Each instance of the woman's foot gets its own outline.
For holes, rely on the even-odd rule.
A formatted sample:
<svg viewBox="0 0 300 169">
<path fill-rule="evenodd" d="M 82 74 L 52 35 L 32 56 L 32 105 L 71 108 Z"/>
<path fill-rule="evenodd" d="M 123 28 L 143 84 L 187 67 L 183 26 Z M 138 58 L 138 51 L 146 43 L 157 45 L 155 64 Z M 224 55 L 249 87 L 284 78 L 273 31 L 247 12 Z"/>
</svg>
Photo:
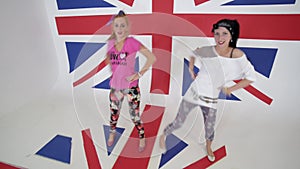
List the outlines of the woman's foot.
<svg viewBox="0 0 300 169">
<path fill-rule="evenodd" d="M 109 137 L 107 141 L 107 145 L 110 146 L 112 146 L 114 142 L 115 134 L 116 133 L 112 132 L 109 134 Z"/>
<path fill-rule="evenodd" d="M 215 157 L 213 152 L 211 148 L 212 141 L 208 140 L 206 140 L 206 146 L 207 154 L 209 161 L 214 162 L 215 161 Z"/>
<path fill-rule="evenodd" d="M 139 142 L 139 152 L 145 151 L 144 150 L 146 146 L 146 139 L 145 138 L 141 138 Z"/>
<path fill-rule="evenodd" d="M 207 154 L 209 161 L 214 162 L 215 161 L 215 157 L 213 151 L 209 148 L 207 148 Z"/>
<path fill-rule="evenodd" d="M 207 158 L 208 156 L 209 161 L 214 162 L 215 161 L 215 157 L 213 152 L 211 148 L 211 144 L 212 143 L 206 145 L 207 154 Z"/>
<path fill-rule="evenodd" d="M 162 148 L 164 152 L 163 153 L 167 152 L 166 151 L 166 145 L 165 140 L 166 142 L 166 136 L 163 134 L 162 134 L 159 139 L 159 143 L 161 150 Z"/>
</svg>

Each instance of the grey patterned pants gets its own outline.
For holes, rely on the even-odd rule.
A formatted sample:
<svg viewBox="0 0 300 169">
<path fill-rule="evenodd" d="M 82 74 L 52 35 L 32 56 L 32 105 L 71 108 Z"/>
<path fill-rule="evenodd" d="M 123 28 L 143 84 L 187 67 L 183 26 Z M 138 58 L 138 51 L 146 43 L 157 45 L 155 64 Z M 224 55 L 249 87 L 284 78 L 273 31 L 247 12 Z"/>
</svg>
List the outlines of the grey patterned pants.
<svg viewBox="0 0 300 169">
<path fill-rule="evenodd" d="M 217 110 L 216 109 L 207 107 L 192 103 L 188 102 L 189 101 L 182 100 L 179 108 L 178 113 L 174 121 L 167 126 L 164 130 L 164 133 L 166 136 L 170 134 L 175 130 L 181 127 L 186 119 L 187 115 L 195 108 L 199 105 L 201 109 L 203 114 L 205 129 L 205 136 L 206 140 L 208 140 L 212 141 L 214 138 L 214 129 L 216 118 L 216 114 Z"/>
</svg>

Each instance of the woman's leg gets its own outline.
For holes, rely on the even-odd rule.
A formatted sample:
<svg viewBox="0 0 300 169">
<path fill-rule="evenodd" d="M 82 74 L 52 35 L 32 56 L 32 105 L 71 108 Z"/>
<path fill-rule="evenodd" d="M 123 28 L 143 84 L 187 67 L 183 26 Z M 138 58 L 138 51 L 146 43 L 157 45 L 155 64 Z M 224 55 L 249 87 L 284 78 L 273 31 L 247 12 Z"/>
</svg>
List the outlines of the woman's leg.
<svg viewBox="0 0 300 169">
<path fill-rule="evenodd" d="M 109 95 L 110 103 L 110 133 L 108 141 L 108 146 L 111 146 L 113 144 L 115 135 L 115 131 L 117 123 L 119 116 L 120 111 L 122 106 L 122 104 L 124 97 L 123 93 L 121 91 L 113 89 L 112 88 Z"/>
<path fill-rule="evenodd" d="M 211 145 L 214 138 L 214 130 L 216 118 L 216 114 L 217 110 L 212 108 L 201 106 L 201 109 L 203 114 L 205 129 L 206 147 L 207 153 L 210 161 L 214 161 L 215 159 L 215 157 L 211 148 Z"/>
<path fill-rule="evenodd" d="M 199 105 L 182 100 L 179 107 L 178 112 L 174 121 L 168 125 L 167 126 L 164 130 L 163 136 L 162 134 L 160 137 L 160 147 L 165 149 L 165 141 L 166 137 L 170 134 L 175 130 L 181 127 L 186 119 L 186 118 L 191 111 L 196 107 Z"/>
<path fill-rule="evenodd" d="M 144 127 L 142 122 L 140 118 L 140 91 L 139 87 L 132 87 L 129 91 L 127 95 L 128 99 L 129 108 L 129 112 L 131 117 L 131 119 L 135 125 L 136 128 L 138 132 L 140 140 L 140 143 L 139 146 L 141 152 L 144 148 L 145 146 L 145 140 Z"/>
</svg>

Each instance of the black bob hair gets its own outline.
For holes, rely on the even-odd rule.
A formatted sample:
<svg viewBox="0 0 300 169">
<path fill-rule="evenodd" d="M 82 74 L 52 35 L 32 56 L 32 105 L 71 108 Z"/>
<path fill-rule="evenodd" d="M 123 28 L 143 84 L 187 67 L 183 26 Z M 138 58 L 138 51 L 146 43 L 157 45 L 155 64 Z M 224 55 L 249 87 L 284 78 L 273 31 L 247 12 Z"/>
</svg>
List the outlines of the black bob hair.
<svg viewBox="0 0 300 169">
<path fill-rule="evenodd" d="M 230 40 L 229 47 L 237 48 L 236 47 L 237 41 L 239 37 L 240 29 L 240 28 L 239 24 L 237 20 L 225 19 L 221 19 L 223 20 L 219 20 L 217 23 L 213 24 L 212 32 L 214 32 L 214 30 L 219 28 L 220 27 L 225 27 L 230 33 L 232 37 L 231 42 Z"/>
</svg>

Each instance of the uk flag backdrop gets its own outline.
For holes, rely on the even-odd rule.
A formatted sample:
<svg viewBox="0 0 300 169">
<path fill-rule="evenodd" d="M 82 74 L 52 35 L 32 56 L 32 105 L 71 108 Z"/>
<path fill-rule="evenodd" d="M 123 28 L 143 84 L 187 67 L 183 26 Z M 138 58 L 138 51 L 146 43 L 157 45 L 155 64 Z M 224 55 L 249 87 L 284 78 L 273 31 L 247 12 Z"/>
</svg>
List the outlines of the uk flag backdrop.
<svg viewBox="0 0 300 169">
<path fill-rule="evenodd" d="M 272 106 L 276 99 L 268 87 L 280 51 L 290 44 L 299 43 L 300 39 L 300 34 L 294 32 L 300 29 L 300 14 L 299 3 L 295 0 L 186 0 L 53 0 L 47 2 L 49 17 L 58 54 L 62 59 L 61 71 L 66 73 L 71 82 L 75 112 L 82 129 L 79 133 L 81 137 L 83 154 L 87 169 L 106 169 L 110 168 L 119 169 L 129 168 L 134 169 L 171 168 L 202 169 L 215 166 L 219 168 L 230 152 L 230 147 L 220 141 L 215 150 L 216 159 L 214 163 L 208 161 L 204 153 L 196 154 L 190 153 L 192 157 L 185 157 L 191 150 L 194 143 L 182 132 L 200 131 L 197 124 L 191 126 L 184 131 L 172 134 L 167 139 L 167 152 L 160 151 L 157 144 L 158 137 L 165 125 L 174 120 L 177 106 L 191 82 L 188 72 L 188 51 L 199 46 L 210 45 L 214 44 L 211 31 L 212 24 L 223 18 L 237 19 L 241 26 L 241 32 L 238 47 L 246 53 L 249 60 L 254 66 L 258 77 L 257 82 L 228 97 L 220 95 L 220 109 L 224 108 L 225 104 L 252 104 L 263 108 Z M 147 140 L 147 149 L 141 153 L 137 151 L 138 136 L 126 114 L 121 116 L 124 120 L 118 124 L 116 140 L 112 147 L 107 146 L 105 141 L 108 136 L 108 106 L 109 78 L 111 73 L 104 61 L 106 50 L 106 41 L 111 32 L 109 22 L 112 16 L 120 10 L 124 10 L 128 15 L 130 22 L 130 34 L 140 41 L 156 55 L 157 61 L 152 67 L 141 79 L 139 83 L 142 91 L 142 104 L 141 115 L 144 122 Z M 64 163 L 63 165 L 71 165 L 74 161 L 73 156 L 72 137 L 59 134 L 52 139 L 45 143 L 35 154 Z M 137 52 L 137 71 L 145 62 L 145 58 Z M 195 71 L 199 71 L 200 68 L 196 66 Z M 197 122 L 190 119 L 193 124 Z"/>
</svg>

